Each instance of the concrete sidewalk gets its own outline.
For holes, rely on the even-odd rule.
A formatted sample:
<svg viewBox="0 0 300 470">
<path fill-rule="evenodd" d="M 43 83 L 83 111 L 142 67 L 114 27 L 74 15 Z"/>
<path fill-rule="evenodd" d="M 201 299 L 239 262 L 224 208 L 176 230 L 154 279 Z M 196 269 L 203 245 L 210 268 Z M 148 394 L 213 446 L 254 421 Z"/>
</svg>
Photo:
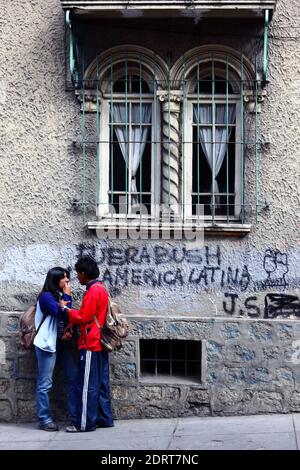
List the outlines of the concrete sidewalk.
<svg viewBox="0 0 300 470">
<path fill-rule="evenodd" d="M 35 424 L 0 424 L 0 450 L 133 450 L 284 450 L 298 450 L 300 446 L 300 414 L 279 415 L 270 415 L 245 416 L 233 417 L 198 417 L 163 419 L 124 420 L 115 421 L 115 428 L 98 429 L 94 432 L 69 434 L 65 432 L 63 425 L 58 432 L 47 432 L 38 430 Z"/>
</svg>

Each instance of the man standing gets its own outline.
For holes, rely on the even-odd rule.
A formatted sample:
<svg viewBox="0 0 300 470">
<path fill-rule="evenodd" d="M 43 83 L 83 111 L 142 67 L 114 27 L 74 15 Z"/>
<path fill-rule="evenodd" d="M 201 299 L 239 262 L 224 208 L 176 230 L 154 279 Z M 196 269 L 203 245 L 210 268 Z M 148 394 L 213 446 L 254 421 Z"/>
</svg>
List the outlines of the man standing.
<svg viewBox="0 0 300 470">
<path fill-rule="evenodd" d="M 95 316 L 102 328 L 107 313 L 108 301 L 108 292 L 98 280 L 99 270 L 95 261 L 90 256 L 84 256 L 77 261 L 75 267 L 80 284 L 86 286 L 86 291 L 81 308 L 77 310 L 67 307 L 65 302 L 60 302 L 68 316 L 70 322 L 80 327 L 80 335 L 78 340 L 79 354 L 79 370 L 77 382 L 77 401 L 78 399 L 77 419 L 75 425 L 66 427 L 66 432 L 78 432 L 93 431 L 98 427 L 109 427 L 113 426 L 113 420 L 110 402 L 109 369 L 108 353 L 104 349 L 100 342 L 100 331 L 95 320 Z"/>
</svg>

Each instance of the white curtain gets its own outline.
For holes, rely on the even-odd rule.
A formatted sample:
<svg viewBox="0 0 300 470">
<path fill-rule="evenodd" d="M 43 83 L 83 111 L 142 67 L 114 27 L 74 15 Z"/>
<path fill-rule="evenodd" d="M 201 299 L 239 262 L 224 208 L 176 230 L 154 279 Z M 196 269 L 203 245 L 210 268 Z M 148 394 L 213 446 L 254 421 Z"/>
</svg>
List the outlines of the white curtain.
<svg viewBox="0 0 300 470">
<path fill-rule="evenodd" d="M 202 105 L 194 105 L 194 119 L 197 124 L 201 124 L 201 128 L 199 125 L 199 135 L 201 146 L 213 175 L 213 168 L 215 177 L 212 183 L 212 192 L 217 193 L 219 192 L 219 187 L 216 179 L 222 166 L 228 145 L 228 143 L 232 129 L 232 127 L 228 127 L 228 139 L 227 139 L 226 116 L 227 112 L 226 105 L 216 105 L 215 126 L 215 142 L 213 142 L 212 117 L 212 105 L 208 104 L 209 105 L 200 104 Z M 235 120 L 235 105 L 228 105 L 228 125 L 233 124 Z M 212 196 L 211 203 L 218 207 L 220 202 L 220 198 L 217 194 L 214 201 Z M 202 125 L 208 125 L 208 127 L 202 127 Z M 215 158 L 212 157 L 215 153 Z"/>
<path fill-rule="evenodd" d="M 113 105 L 113 117 L 114 127 L 123 157 L 125 161 L 127 169 L 129 168 L 129 161 L 131 165 L 131 173 L 129 176 L 131 182 L 130 187 L 130 192 L 135 193 L 137 192 L 136 176 L 145 148 L 149 130 L 149 126 L 141 124 L 150 124 L 151 120 L 151 104 L 133 104 L 131 107 L 131 122 L 129 122 L 129 109 L 127 106 L 127 117 L 126 114 L 126 105 L 122 103 Z M 138 204 L 138 194 L 133 194 L 132 197 L 132 204 Z M 121 122 L 121 126 L 117 124 Z M 126 127 L 126 120 L 128 124 Z"/>
</svg>

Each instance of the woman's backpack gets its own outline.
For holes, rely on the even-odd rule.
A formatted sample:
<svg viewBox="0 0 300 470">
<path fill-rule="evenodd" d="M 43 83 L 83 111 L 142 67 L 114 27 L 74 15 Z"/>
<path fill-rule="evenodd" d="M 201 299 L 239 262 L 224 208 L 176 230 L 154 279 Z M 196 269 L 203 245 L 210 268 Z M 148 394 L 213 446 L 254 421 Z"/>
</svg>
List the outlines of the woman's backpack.
<svg viewBox="0 0 300 470">
<path fill-rule="evenodd" d="M 21 345 L 24 349 L 29 350 L 33 348 L 33 343 L 34 339 L 43 323 L 47 315 L 44 315 L 42 320 L 37 330 L 35 328 L 35 321 L 36 305 L 31 306 L 24 312 L 22 314 L 19 321 L 19 333 L 20 341 Z"/>
</svg>

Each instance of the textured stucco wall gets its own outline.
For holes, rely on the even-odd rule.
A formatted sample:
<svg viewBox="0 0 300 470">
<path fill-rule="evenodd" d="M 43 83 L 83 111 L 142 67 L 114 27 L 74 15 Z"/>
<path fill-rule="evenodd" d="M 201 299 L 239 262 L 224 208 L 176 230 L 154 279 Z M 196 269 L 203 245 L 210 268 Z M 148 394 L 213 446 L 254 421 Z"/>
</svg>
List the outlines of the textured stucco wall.
<svg viewBox="0 0 300 470">
<path fill-rule="evenodd" d="M 250 321 L 264 324 L 266 296 L 271 293 L 295 295 L 299 299 L 299 173 L 300 133 L 298 129 L 300 114 L 300 55 L 297 38 L 300 28 L 300 3 L 296 0 L 280 0 L 271 25 L 269 46 L 268 95 L 262 106 L 261 121 L 261 135 L 270 139 L 270 145 L 262 149 L 260 168 L 260 200 L 269 202 L 270 210 L 261 212 L 259 222 L 245 238 L 205 238 L 203 245 L 168 240 L 164 242 L 104 242 L 84 229 L 82 215 L 73 202 L 81 198 L 81 154 L 71 143 L 80 136 L 81 120 L 79 105 L 72 92 L 65 90 L 64 17 L 58 0 L 37 1 L 28 0 L 21 3 L 1 1 L 0 82 L 0 279 L 0 348 L 2 419 L 34 415 L 31 388 L 35 372 L 30 365 L 30 356 L 19 352 L 16 335 L 16 323 L 20 311 L 34 299 L 49 268 L 58 264 L 72 267 L 80 254 L 89 252 L 98 260 L 102 275 L 122 304 L 125 314 L 142 317 L 176 319 L 236 320 L 242 329 L 236 345 L 247 344 L 246 324 Z M 95 52 L 123 42 L 137 43 L 154 49 L 164 58 L 178 36 L 177 21 L 173 20 L 164 31 L 162 21 L 156 31 L 149 29 L 141 39 L 140 31 L 133 28 L 112 31 L 109 22 L 100 29 L 94 44 Z M 246 27 L 224 26 L 227 35 L 222 38 L 222 27 L 202 37 L 197 29 L 189 34 L 186 25 L 173 57 L 174 61 L 186 50 L 204 42 L 228 44 L 252 58 L 259 44 L 260 38 L 235 37 L 231 33 L 261 35 L 261 29 L 252 24 Z M 289 325 L 293 331 L 290 342 L 297 341 L 299 319 L 291 307 Z M 291 390 L 299 391 L 299 364 L 292 372 Z M 259 400 L 253 402 L 246 412 L 260 411 Z M 79 301 L 83 291 L 74 283 L 75 297 Z M 253 191 L 254 174 L 248 176 L 249 192 Z M 240 391 L 244 383 L 238 380 L 230 387 Z M 217 400 L 212 387 L 209 400 Z M 261 355 L 260 366 L 264 367 L 264 359 Z M 193 330 L 186 338 L 193 339 Z M 283 410 L 292 409 L 285 403 Z M 217 334 L 211 340 L 218 343 Z M 121 415 L 121 405 L 116 412 Z M 90 60 L 94 51 L 90 48 Z M 249 217 L 253 222 L 253 210 Z M 133 416 L 144 415 L 133 412 Z"/>
<path fill-rule="evenodd" d="M 59 1 L 48 1 L 42 6 L 33 1 L 26 1 L 20 6 L 5 2 L 2 23 L 2 41 L 1 82 L 2 86 L 0 155 L 1 159 L 1 237 L 0 248 L 2 293 L 0 303 L 2 309 L 23 308 L 23 303 L 18 301 L 24 292 L 24 302 L 28 293 L 37 290 L 48 267 L 55 263 L 72 265 L 83 244 L 95 251 L 100 262 L 103 258 L 101 247 L 110 248 L 83 228 L 82 214 L 72 204 L 81 193 L 81 155 L 71 144 L 80 135 L 81 121 L 79 106 L 72 92 L 65 92 L 64 32 L 63 17 Z M 299 26 L 298 3 L 280 1 L 270 30 L 269 65 L 269 94 L 262 106 L 261 121 L 261 134 L 270 138 L 270 147 L 262 150 L 260 166 L 261 202 L 268 201 L 271 210 L 261 212 L 259 224 L 253 226 L 251 234 L 243 239 L 208 239 L 203 241 L 214 254 L 219 247 L 221 261 L 211 258 L 211 265 L 227 270 L 248 266 L 253 283 L 264 280 L 263 259 L 267 249 L 289 254 L 287 276 L 292 289 L 297 286 L 298 228 L 299 191 L 297 186 L 299 173 L 299 134 L 297 126 L 299 112 L 299 53 L 295 36 Z M 193 262 L 195 255 L 180 263 L 180 251 L 184 244 L 168 241 L 157 244 L 166 247 L 170 255 L 165 257 L 164 270 L 207 265 L 207 260 Z M 168 33 L 159 29 L 155 33 L 148 30 L 142 44 L 149 47 L 152 34 L 152 46 L 164 57 L 174 35 L 172 24 Z M 224 37 L 222 42 L 244 51 L 250 58 L 257 49 L 258 38 L 247 40 L 252 29 L 248 26 L 245 38 Z M 174 60 L 185 50 L 210 39 L 184 31 L 178 50 L 174 50 Z M 107 34 L 108 30 L 103 34 L 100 30 L 98 39 L 102 49 L 126 40 L 126 31 Z M 148 250 L 141 262 L 146 267 L 157 265 L 153 256 L 153 243 L 128 243 Z M 120 260 L 109 258 L 101 264 L 108 267 L 134 267 L 136 258 L 132 257 L 128 263 L 120 253 Z M 131 28 L 130 43 L 139 38 L 139 32 Z M 172 262 L 172 248 L 179 245 L 179 253 Z M 125 297 L 131 295 L 131 287 L 122 290 Z M 186 248 L 194 250 L 201 248 L 197 243 Z M 117 247 L 124 246 L 123 242 L 110 245 Z M 103 46 L 101 34 L 106 38 Z M 175 287 L 181 287 L 179 279 Z M 249 221 L 254 221 L 252 212 Z M 247 179 L 252 182 L 251 173 Z M 161 42 L 160 35 L 166 40 Z"/>
</svg>

